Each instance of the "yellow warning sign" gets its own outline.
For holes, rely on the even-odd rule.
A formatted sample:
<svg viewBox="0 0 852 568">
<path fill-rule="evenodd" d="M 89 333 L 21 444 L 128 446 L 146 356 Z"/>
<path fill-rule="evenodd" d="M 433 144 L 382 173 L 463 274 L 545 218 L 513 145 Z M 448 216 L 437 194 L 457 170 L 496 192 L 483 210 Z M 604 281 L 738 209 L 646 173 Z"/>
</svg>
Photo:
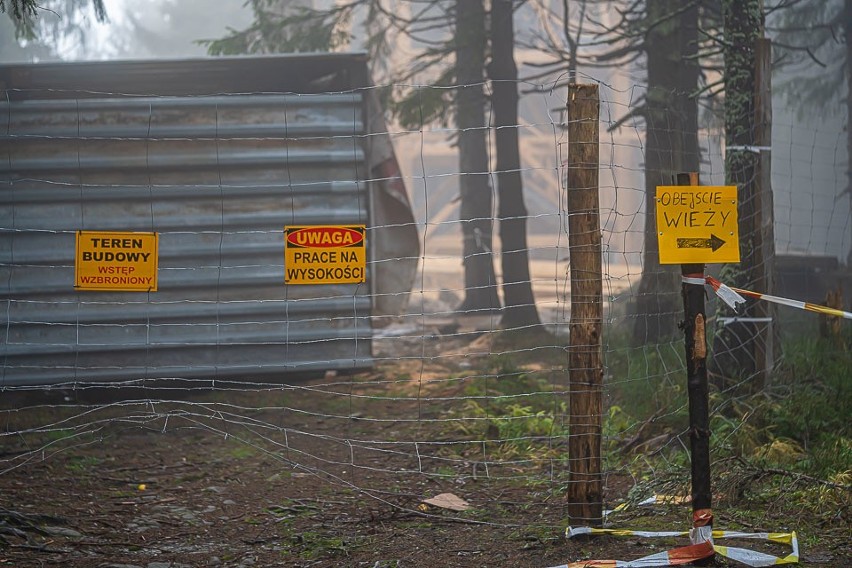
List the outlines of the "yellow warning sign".
<svg viewBox="0 0 852 568">
<path fill-rule="evenodd" d="M 285 284 L 328 284 L 365 282 L 366 258 L 365 235 L 365 225 L 354 226 L 285 226 Z"/>
<path fill-rule="evenodd" d="M 78 231 L 76 241 L 75 264 L 75 287 L 79 290 L 149 291 L 157 291 L 158 237 L 157 233 Z"/>
<path fill-rule="evenodd" d="M 736 263 L 740 262 L 737 210 L 737 186 L 657 186 L 656 191 L 656 222 L 661 264 L 718 263 Z"/>
</svg>

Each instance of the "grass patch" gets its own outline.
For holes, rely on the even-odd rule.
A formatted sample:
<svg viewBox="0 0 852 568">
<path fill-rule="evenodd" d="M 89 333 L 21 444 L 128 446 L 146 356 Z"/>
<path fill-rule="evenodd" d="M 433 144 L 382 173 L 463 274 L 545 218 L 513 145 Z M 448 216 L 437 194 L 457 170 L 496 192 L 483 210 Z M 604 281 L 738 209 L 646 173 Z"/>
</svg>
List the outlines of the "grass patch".
<svg viewBox="0 0 852 568">
<path fill-rule="evenodd" d="M 231 457 L 242 460 L 243 459 L 247 459 L 253 457 L 257 455 L 257 450 L 249 445 L 245 444 L 240 444 L 230 449 L 229 453 Z"/>
<path fill-rule="evenodd" d="M 65 466 L 69 470 L 78 473 L 87 473 L 103 462 L 100 458 L 93 456 L 71 456 Z"/>
<path fill-rule="evenodd" d="M 852 495 L 852 421 L 848 420 L 852 402 L 852 356 L 847 348 L 818 338 L 788 338 L 782 346 L 783 358 L 759 393 L 710 390 L 711 457 L 714 498 L 724 508 L 729 519 L 748 528 L 775 526 L 782 517 L 785 525 L 802 529 L 811 526 L 823 533 L 848 530 Z M 614 337 L 606 353 L 609 403 L 603 422 L 605 466 L 632 472 L 637 481 L 630 499 L 639 500 L 654 494 L 688 495 L 690 483 L 687 392 L 682 346 L 675 343 L 631 349 L 626 337 Z M 669 442 L 661 450 L 649 451 L 639 444 L 627 444 L 633 437 L 646 441 L 666 435 Z"/>
<path fill-rule="evenodd" d="M 331 536 L 311 531 L 307 531 L 291 537 L 289 542 L 285 546 L 286 553 L 295 554 L 304 560 L 314 560 L 338 556 L 348 556 L 351 550 L 365 544 L 366 539 L 361 537 L 352 538 L 337 536 Z"/>
<path fill-rule="evenodd" d="M 321 509 L 317 506 L 305 504 L 294 500 L 288 500 L 284 503 L 279 505 L 274 505 L 267 508 L 267 512 L 274 516 L 276 522 L 280 523 L 289 524 L 296 518 L 314 515 Z"/>
<path fill-rule="evenodd" d="M 501 356 L 493 359 L 488 374 L 471 380 L 463 391 L 465 399 L 460 408 L 451 411 L 456 431 L 476 440 L 481 440 L 488 444 L 492 456 L 501 459 L 527 458 L 533 460 L 555 457 L 564 452 L 564 448 L 558 448 L 567 436 L 567 402 L 553 395 L 554 386 L 539 376 L 534 376 L 514 367 L 511 360 Z"/>
</svg>

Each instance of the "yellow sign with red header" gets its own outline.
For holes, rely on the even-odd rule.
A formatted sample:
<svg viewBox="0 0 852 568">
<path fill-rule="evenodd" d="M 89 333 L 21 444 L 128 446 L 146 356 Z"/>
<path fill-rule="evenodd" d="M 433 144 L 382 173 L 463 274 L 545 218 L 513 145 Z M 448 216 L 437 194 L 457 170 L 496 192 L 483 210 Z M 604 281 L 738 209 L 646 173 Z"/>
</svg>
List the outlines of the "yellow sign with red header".
<svg viewBox="0 0 852 568">
<path fill-rule="evenodd" d="M 737 186 L 657 186 L 656 191 L 656 223 L 661 264 L 739 263 L 740 259 L 737 208 Z"/>
<path fill-rule="evenodd" d="M 365 236 L 366 230 L 365 225 L 343 226 L 320 225 L 322 226 L 285 226 L 285 284 L 334 284 L 361 283 L 366 281 L 366 249 Z"/>
<path fill-rule="evenodd" d="M 158 243 L 158 233 L 129 232 L 78 231 L 76 236 L 75 259 L 75 288 L 79 290 L 124 291 L 157 291 Z"/>
</svg>

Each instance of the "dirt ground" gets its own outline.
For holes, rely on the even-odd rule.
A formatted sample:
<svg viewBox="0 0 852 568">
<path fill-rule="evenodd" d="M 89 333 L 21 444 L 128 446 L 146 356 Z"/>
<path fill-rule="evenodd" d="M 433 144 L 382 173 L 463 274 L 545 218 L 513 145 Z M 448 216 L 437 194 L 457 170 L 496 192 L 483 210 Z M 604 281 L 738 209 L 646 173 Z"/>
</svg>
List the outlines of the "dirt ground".
<svg viewBox="0 0 852 568">
<path fill-rule="evenodd" d="M 437 394 L 457 395 L 455 384 L 431 387 L 430 397 L 380 397 L 378 392 L 405 393 L 425 389 L 422 379 L 459 372 L 419 360 L 382 364 L 376 370 L 353 377 L 309 377 L 285 392 L 220 385 L 215 391 L 67 392 L 4 394 L 3 428 L 0 485 L 0 565 L 28 567 L 168 568 L 216 566 L 368 567 L 372 568 L 501 566 L 546 568 L 584 559 L 633 559 L 688 543 L 677 539 L 649 540 L 609 536 L 567 540 L 563 535 L 567 524 L 564 485 L 553 472 L 509 467 L 487 472 L 462 459 L 442 460 L 441 439 L 452 445 L 453 437 L 441 423 L 423 419 L 447 412 Z M 652 530 L 687 530 L 690 517 L 688 505 L 655 507 L 614 521 L 616 527 Z M 802 566 L 852 566 L 848 543 L 830 539 L 809 550 L 802 535 Z M 606 501 L 610 506 L 624 499 L 633 482 L 627 476 L 609 475 L 606 482 Z M 471 509 L 461 512 L 425 505 L 423 500 L 449 492 L 469 502 Z M 776 545 L 766 550 L 783 557 L 789 551 Z M 752 530 L 781 530 L 781 518 L 776 526 L 753 526 Z M 720 559 L 716 566 L 736 565 Z M 434 442 L 420 447 L 417 440 Z"/>
</svg>

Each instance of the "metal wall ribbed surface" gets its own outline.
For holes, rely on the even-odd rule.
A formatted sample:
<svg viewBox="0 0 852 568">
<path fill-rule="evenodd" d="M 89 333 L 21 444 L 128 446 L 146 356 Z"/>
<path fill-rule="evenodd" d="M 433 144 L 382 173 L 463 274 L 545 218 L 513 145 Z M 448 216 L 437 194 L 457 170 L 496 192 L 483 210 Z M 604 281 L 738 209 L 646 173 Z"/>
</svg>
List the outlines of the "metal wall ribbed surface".
<svg viewBox="0 0 852 568">
<path fill-rule="evenodd" d="M 205 96 L 127 96 L 68 93 L 43 97 L 35 90 L 0 102 L 0 267 L 2 362 L 0 385 L 11 385 L 174 377 L 205 378 L 257 377 L 267 381 L 283 372 L 359 368 L 371 365 L 370 283 L 360 285 L 285 286 L 284 282 L 283 226 L 370 224 L 366 157 L 363 146 L 364 108 L 361 94 L 245 94 Z M 151 231 L 159 233 L 159 289 L 155 292 L 89 292 L 74 290 L 75 235 L 77 231 Z"/>
</svg>

